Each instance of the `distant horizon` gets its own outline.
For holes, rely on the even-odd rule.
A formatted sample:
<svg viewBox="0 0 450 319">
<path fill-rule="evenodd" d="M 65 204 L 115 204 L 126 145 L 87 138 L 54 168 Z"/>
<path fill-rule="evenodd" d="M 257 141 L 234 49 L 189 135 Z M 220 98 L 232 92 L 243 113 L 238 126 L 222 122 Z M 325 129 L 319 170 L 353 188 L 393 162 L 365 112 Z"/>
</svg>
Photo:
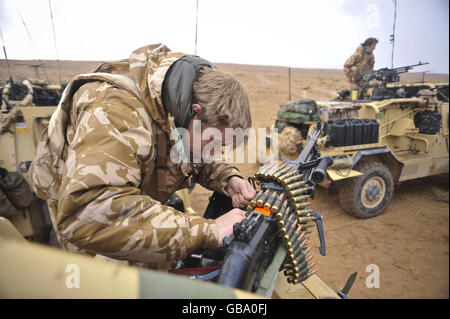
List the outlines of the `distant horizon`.
<svg viewBox="0 0 450 319">
<path fill-rule="evenodd" d="M 284 68 L 288 69 L 289 67 L 281 65 L 257 64 L 235 63 L 229 62 L 220 62 L 210 61 L 214 64 L 221 64 L 251 66 L 255 66 L 255 67 L 259 66 L 279 68 Z M 332 68 L 310 67 L 290 67 L 292 69 L 320 70 L 342 71 L 343 73 L 343 69 L 336 68 Z M 97 62 L 99 63 L 113 61 L 115 60 L 79 60 L 63 59 L 58 62 Z M 47 59 L 8 59 L 8 61 L 36 61 L 36 62 L 40 61 L 44 62 L 46 61 L 55 63 L 55 68 L 57 60 Z M 430 72 L 424 71 L 428 74 L 449 75 L 449 73 L 434 72 Z M 415 73 L 421 74 L 424 72 L 416 71 L 410 71 L 406 73 L 412 74 Z M 0 59 L 0 62 L 5 61 L 5 59 Z"/>
</svg>

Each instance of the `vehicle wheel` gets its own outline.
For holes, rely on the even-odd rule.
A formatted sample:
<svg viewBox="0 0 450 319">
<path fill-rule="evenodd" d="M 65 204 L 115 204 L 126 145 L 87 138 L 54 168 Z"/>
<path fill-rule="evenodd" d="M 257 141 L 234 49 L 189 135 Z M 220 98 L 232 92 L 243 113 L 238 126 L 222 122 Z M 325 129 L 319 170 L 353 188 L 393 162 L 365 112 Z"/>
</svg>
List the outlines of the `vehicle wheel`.
<svg viewBox="0 0 450 319">
<path fill-rule="evenodd" d="M 372 218 L 382 213 L 387 207 L 393 195 L 394 183 L 393 178 L 388 168 L 380 162 L 368 161 L 359 163 L 355 169 L 363 173 L 363 175 L 343 181 L 339 188 L 339 199 L 341 206 L 346 212 L 351 214 L 358 218 Z"/>
</svg>

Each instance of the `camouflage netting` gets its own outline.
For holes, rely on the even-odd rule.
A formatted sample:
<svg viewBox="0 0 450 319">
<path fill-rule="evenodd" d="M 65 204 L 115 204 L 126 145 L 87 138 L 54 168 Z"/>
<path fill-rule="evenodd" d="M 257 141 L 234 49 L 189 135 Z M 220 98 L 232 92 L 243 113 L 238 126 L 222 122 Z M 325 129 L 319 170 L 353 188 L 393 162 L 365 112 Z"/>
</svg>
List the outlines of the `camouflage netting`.
<svg viewBox="0 0 450 319">
<path fill-rule="evenodd" d="M 316 102 L 311 99 L 308 98 L 304 99 L 300 99 L 289 103 L 281 107 L 281 108 L 277 115 L 278 119 L 284 120 L 293 123 L 300 124 L 304 122 L 315 121 L 321 120 L 320 119 Z"/>
</svg>

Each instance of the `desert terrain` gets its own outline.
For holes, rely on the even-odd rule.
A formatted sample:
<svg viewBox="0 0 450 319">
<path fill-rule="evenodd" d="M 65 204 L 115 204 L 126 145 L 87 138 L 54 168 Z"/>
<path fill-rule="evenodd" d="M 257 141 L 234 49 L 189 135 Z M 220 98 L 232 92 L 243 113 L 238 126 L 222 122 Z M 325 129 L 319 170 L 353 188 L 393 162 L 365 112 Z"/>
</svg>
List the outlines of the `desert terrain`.
<svg viewBox="0 0 450 319">
<path fill-rule="evenodd" d="M 318 276 L 334 290 L 342 289 L 349 275 L 357 271 L 357 278 L 349 294 L 349 298 L 449 298 L 449 204 L 448 199 L 449 185 L 448 174 L 400 183 L 396 186 L 393 198 L 387 210 L 381 215 L 369 220 L 359 220 L 346 214 L 339 206 L 337 191 L 318 189 L 312 205 L 313 209 L 322 213 L 324 217 L 324 225 L 327 247 L 327 256 L 323 257 L 318 252 L 318 236 L 314 233 L 310 235 L 318 271 Z M 251 104 L 253 128 L 262 128 L 272 125 L 279 106 L 289 101 L 288 68 L 284 67 L 228 64 L 217 63 L 218 68 L 235 76 L 247 88 Z M 291 100 L 301 98 L 304 88 L 308 88 L 307 96 L 317 100 L 326 100 L 334 97 L 336 92 L 347 87 L 342 70 L 308 69 L 291 69 Z M 62 81 L 69 81 L 74 75 L 90 71 L 101 62 L 61 61 Z M 211 192 L 197 184 L 191 195 L 194 210 L 200 214 L 205 210 Z M 25 61 L 9 60 L 15 81 L 28 77 L 35 77 L 34 69 L 22 64 L 35 64 L 37 61 Z M 365 282 L 370 273 L 366 272 L 366 267 L 372 264 L 378 265 L 380 273 L 380 288 L 367 288 Z M 256 163 L 236 164 L 245 178 L 252 176 L 260 166 Z M 55 61 L 44 61 L 50 81 L 56 82 L 58 78 Z M 448 81 L 448 74 L 426 74 L 425 80 L 435 82 Z M 0 59 L 0 85 L 9 78 L 5 61 Z M 418 81 L 422 79 L 422 73 L 412 73 L 402 76 L 403 81 Z M 290 298 L 296 298 L 296 289 L 294 285 L 285 294 Z M 41 70 L 39 76 L 44 79 L 44 75 Z"/>
</svg>

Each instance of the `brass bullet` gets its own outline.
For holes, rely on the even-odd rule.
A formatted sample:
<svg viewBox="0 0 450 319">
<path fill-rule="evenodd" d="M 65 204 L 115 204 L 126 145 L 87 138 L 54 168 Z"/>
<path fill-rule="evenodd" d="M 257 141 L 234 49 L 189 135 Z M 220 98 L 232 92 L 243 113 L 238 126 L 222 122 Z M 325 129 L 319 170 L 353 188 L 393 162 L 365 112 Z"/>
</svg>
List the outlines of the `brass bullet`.
<svg viewBox="0 0 450 319">
<path fill-rule="evenodd" d="M 277 198 L 272 206 L 271 210 L 273 213 L 277 213 L 280 206 L 284 199 L 285 195 L 285 193 L 282 193 L 281 195 L 277 197 Z"/>
<path fill-rule="evenodd" d="M 306 181 L 297 181 L 299 182 L 291 183 L 286 185 L 285 188 L 288 191 L 292 191 L 300 188 L 306 184 Z M 309 189 L 307 187 L 305 191 Z"/>
<path fill-rule="evenodd" d="M 272 168 L 266 173 L 263 175 L 267 178 L 269 178 L 273 177 L 274 174 L 280 171 L 286 167 L 287 165 L 287 163 L 285 161 L 284 163 L 278 166 L 278 165 Z"/>
<path fill-rule="evenodd" d="M 287 164 L 286 162 L 286 167 L 280 170 L 272 176 L 275 180 L 276 179 L 285 174 L 289 172 L 292 168 L 291 166 L 287 165 Z"/>
<path fill-rule="evenodd" d="M 264 209 L 269 210 L 271 209 L 273 203 L 277 197 L 277 191 L 272 191 L 274 192 L 270 195 L 269 195 L 264 204 Z"/>
<path fill-rule="evenodd" d="M 302 196 L 293 195 L 292 197 L 292 201 L 295 203 L 300 203 L 310 198 L 312 196 L 308 195 L 300 195 Z"/>
<path fill-rule="evenodd" d="M 316 217 L 310 216 L 312 217 L 299 217 L 298 220 L 299 218 L 299 223 L 304 223 L 313 221 L 317 220 L 317 217 Z"/>
<path fill-rule="evenodd" d="M 288 213 L 290 209 L 290 206 L 288 211 L 286 211 L 289 202 L 288 199 L 284 199 L 283 203 L 281 207 L 278 212 L 277 212 L 275 216 L 277 220 L 279 220 L 283 219 L 283 216 L 287 214 L 285 213 Z"/>
<path fill-rule="evenodd" d="M 301 203 L 297 203 L 293 205 L 294 209 L 298 211 L 299 210 L 308 206 L 312 204 L 309 202 L 305 202 L 307 201 Z"/>
<path fill-rule="evenodd" d="M 302 195 L 307 196 L 309 195 L 303 195 L 310 189 L 307 187 L 302 187 L 304 188 L 299 188 L 289 191 L 288 192 L 289 196 L 292 198 L 300 197 Z"/>
<path fill-rule="evenodd" d="M 278 226 L 282 228 L 286 228 L 288 227 L 287 225 L 293 222 L 295 218 L 297 218 L 295 214 L 285 214 L 282 220 L 278 221 Z M 292 222 L 289 222 L 290 221 Z"/>
<path fill-rule="evenodd" d="M 307 247 L 307 248 L 303 250 L 302 251 L 303 247 L 299 248 L 297 248 L 297 249 L 294 253 L 294 258 L 291 259 L 291 263 L 295 265 L 296 266 L 304 259 L 306 255 L 311 249 L 311 247 Z"/>
<path fill-rule="evenodd" d="M 288 256 L 290 261 L 292 262 L 297 259 L 297 263 L 302 261 L 306 256 L 306 254 L 310 251 L 311 247 L 307 247 L 306 245 L 306 241 L 305 239 L 304 243 L 299 245 L 295 248 L 294 247 L 294 252 Z"/>
<path fill-rule="evenodd" d="M 290 253 L 294 253 L 294 252 L 298 246 L 304 242 L 307 238 L 306 236 L 305 238 L 305 234 L 304 232 L 300 232 L 300 234 L 297 238 L 293 244 L 293 246 L 289 249 L 292 249 L 292 252 Z"/>
<path fill-rule="evenodd" d="M 299 173 L 298 172 L 298 171 L 294 169 L 293 171 L 289 171 L 289 172 L 282 175 L 277 178 L 276 180 L 284 185 L 283 180 L 293 176 Z"/>
<path fill-rule="evenodd" d="M 271 169 L 276 165 L 277 165 L 277 161 L 271 161 L 259 168 L 258 172 L 254 175 L 259 177 L 263 175 Z"/>
<path fill-rule="evenodd" d="M 282 182 L 285 186 L 286 185 L 293 183 L 300 182 L 302 177 L 303 177 L 303 174 L 299 174 L 301 175 L 295 175 L 288 178 L 282 180 Z"/>
<path fill-rule="evenodd" d="M 262 195 L 257 199 L 256 204 L 257 207 L 262 207 L 270 191 L 269 189 L 266 189 Z"/>
<path fill-rule="evenodd" d="M 262 193 L 263 195 L 263 191 L 261 190 L 259 190 L 255 195 L 251 201 L 250 200 L 250 204 L 252 207 L 256 207 L 256 203 L 258 198 L 261 197 Z"/>
<path fill-rule="evenodd" d="M 313 211 L 309 209 L 300 208 L 302 209 L 300 209 L 295 211 L 296 215 L 299 217 L 305 216 L 306 215 L 310 213 L 311 212 Z"/>
</svg>

